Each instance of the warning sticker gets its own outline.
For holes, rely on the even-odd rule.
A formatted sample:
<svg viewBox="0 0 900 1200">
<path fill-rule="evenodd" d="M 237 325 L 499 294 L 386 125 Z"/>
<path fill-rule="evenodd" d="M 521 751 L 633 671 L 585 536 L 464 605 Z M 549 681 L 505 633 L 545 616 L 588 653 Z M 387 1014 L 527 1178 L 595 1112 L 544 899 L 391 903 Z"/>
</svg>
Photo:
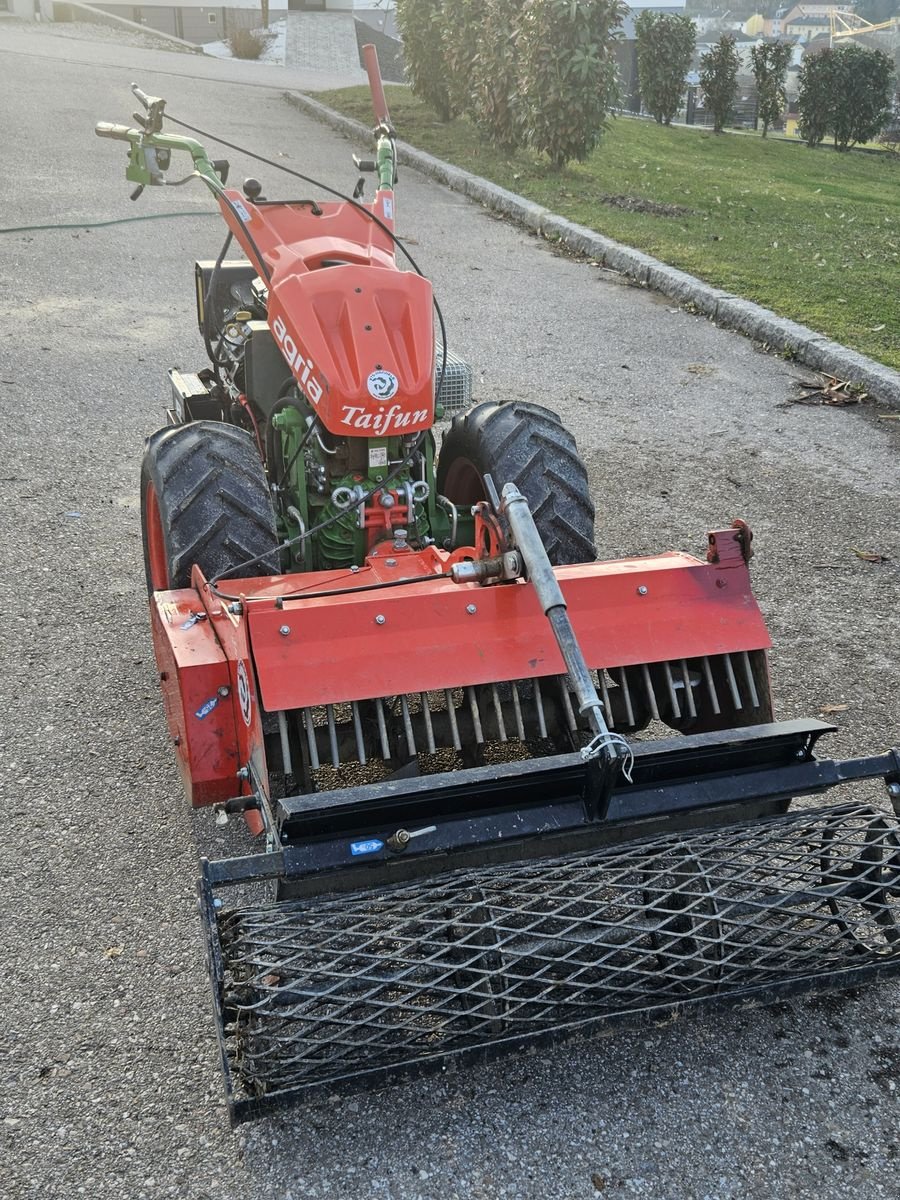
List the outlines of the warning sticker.
<svg viewBox="0 0 900 1200">
<path fill-rule="evenodd" d="M 369 467 L 380 467 L 387 466 L 387 447 L 370 447 L 368 454 L 368 459 Z"/>
</svg>

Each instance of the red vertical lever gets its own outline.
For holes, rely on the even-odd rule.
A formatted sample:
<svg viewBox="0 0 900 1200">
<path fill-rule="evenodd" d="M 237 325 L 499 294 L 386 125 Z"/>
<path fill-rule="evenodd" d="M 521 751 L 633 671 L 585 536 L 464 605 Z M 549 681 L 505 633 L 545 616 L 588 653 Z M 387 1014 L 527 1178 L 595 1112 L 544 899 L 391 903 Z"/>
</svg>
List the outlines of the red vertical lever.
<svg viewBox="0 0 900 1200">
<path fill-rule="evenodd" d="M 372 44 L 367 44 L 362 47 L 363 56 L 371 93 L 374 113 L 377 123 L 382 124 L 390 128 L 391 123 L 379 65 L 376 47 Z"/>
</svg>

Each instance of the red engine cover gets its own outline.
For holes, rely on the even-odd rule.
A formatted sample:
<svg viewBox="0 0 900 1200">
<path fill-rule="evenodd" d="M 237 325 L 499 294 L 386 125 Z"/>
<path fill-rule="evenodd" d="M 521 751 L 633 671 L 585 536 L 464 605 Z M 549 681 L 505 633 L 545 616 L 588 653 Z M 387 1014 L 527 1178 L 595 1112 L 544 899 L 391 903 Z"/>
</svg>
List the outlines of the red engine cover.
<svg viewBox="0 0 900 1200">
<path fill-rule="evenodd" d="M 269 273 L 268 323 L 282 352 L 303 391 L 330 432 L 345 436 L 375 437 L 417 432 L 431 427 L 434 416 L 434 340 L 431 284 L 423 277 L 397 268 L 390 237 L 372 220 L 349 204 L 324 204 L 316 217 L 310 204 L 254 205 L 235 192 L 227 193 L 246 224 L 246 228 L 222 202 L 223 215 L 260 274 Z M 381 191 L 375 206 L 365 206 L 390 228 L 393 220 L 393 198 Z"/>
</svg>

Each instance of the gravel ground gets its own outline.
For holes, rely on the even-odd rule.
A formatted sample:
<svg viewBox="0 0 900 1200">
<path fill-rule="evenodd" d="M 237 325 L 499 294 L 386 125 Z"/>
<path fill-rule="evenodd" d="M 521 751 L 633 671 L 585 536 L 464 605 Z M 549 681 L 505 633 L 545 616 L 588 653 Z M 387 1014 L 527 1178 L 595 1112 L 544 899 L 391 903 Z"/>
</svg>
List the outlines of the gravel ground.
<svg viewBox="0 0 900 1200">
<path fill-rule="evenodd" d="M 132 30 L 125 26 L 115 27 L 97 22 L 83 21 L 59 22 L 21 22 L 10 19 L 10 23 L 0 26 L 0 31 L 23 30 L 31 37 L 54 38 L 65 38 L 97 44 L 108 43 L 117 46 L 125 45 L 150 50 L 189 55 L 193 53 L 190 49 L 156 36 L 150 28 L 145 31 Z"/>
<path fill-rule="evenodd" d="M 390 1198 L 396 1200 L 586 1199 L 599 1194 L 660 1200 L 723 1200 L 900 1196 L 898 986 L 695 1018 L 347 1100 L 326 1101 L 230 1132 L 225 1118 L 193 894 L 198 849 L 236 849 L 241 839 L 187 813 L 166 741 L 142 594 L 137 486 L 141 439 L 162 421 L 168 365 L 199 366 L 191 260 L 216 255 L 221 232 L 200 192 L 150 193 L 128 205 L 121 148 L 91 137 L 94 119 L 123 120 L 130 111 L 131 54 L 140 55 L 142 87 L 168 95 L 173 113 L 341 185 L 353 184 L 349 145 L 286 107 L 275 90 L 155 77 L 147 54 L 121 45 L 105 68 L 5 53 L 0 45 L 0 105 L 18 140 L 15 164 L 0 180 L 5 225 L 73 222 L 196 208 L 196 218 L 0 236 L 10 313 L 0 355 L 5 438 L 0 484 L 0 591 L 7 634 L 0 649 L 5 690 L 2 774 L 9 828 L 0 848 L 6 917 L 0 926 L 0 959 L 6 966 L 0 1083 L 0 1150 L 6 1194 L 19 1198 Z M 873 752 L 900 740 L 896 710 L 899 540 L 896 479 L 899 429 L 868 411 L 793 407 L 795 368 L 607 273 L 569 259 L 406 170 L 401 180 L 401 230 L 435 281 L 455 349 L 476 364 L 479 398 L 524 396 L 556 408 L 576 434 L 591 474 L 604 556 L 674 547 L 700 551 L 705 531 L 742 514 L 756 529 L 755 583 L 775 640 L 774 683 L 780 716 L 814 715 L 822 704 L 846 704 L 832 751 Z M 157 55 L 159 71 L 186 76 L 183 56 Z M 235 176 L 258 172 L 272 195 L 271 173 L 235 161 Z M 887 563 L 862 562 L 852 546 L 890 555 Z"/>
</svg>

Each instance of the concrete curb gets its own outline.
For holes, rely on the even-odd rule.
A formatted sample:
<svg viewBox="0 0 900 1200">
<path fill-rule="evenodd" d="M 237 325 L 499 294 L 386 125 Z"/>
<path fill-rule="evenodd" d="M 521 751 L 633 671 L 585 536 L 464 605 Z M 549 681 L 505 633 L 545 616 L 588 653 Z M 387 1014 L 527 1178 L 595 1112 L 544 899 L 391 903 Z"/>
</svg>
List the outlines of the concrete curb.
<svg viewBox="0 0 900 1200">
<path fill-rule="evenodd" d="M 812 368 L 859 385 L 877 401 L 900 409 L 900 372 L 878 362 L 755 303 L 708 284 L 680 270 L 556 214 L 493 183 L 398 141 L 398 162 L 418 170 L 446 186 L 540 234 L 594 260 L 710 317 L 717 325 L 737 331 Z M 372 129 L 301 93 L 285 92 L 286 100 L 302 111 L 346 135 L 369 142 Z"/>
</svg>

